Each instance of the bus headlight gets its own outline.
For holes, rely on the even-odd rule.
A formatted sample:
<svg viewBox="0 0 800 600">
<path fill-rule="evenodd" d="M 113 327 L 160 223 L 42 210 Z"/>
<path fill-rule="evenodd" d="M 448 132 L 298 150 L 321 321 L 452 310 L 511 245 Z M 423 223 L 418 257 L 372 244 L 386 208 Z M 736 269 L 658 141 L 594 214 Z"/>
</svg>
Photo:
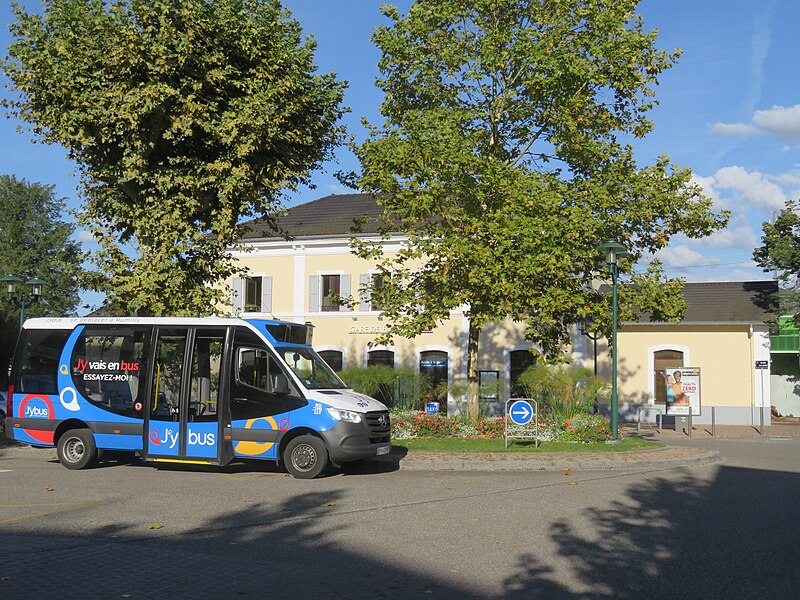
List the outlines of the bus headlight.
<svg viewBox="0 0 800 600">
<path fill-rule="evenodd" d="M 361 423 L 361 414 L 357 412 L 329 407 L 328 406 L 327 410 L 331 417 L 338 421 L 343 421 L 353 423 Z"/>
</svg>

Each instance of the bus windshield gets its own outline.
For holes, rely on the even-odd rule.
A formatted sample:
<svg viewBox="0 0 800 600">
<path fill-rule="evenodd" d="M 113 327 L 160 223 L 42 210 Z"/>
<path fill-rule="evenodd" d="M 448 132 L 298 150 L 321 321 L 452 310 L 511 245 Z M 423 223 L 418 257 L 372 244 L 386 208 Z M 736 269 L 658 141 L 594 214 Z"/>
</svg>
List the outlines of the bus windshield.
<svg viewBox="0 0 800 600">
<path fill-rule="evenodd" d="M 285 361 L 305 386 L 309 389 L 346 389 L 347 385 L 335 373 L 312 349 L 300 347 L 282 347 L 275 349 L 281 354 Z"/>
</svg>

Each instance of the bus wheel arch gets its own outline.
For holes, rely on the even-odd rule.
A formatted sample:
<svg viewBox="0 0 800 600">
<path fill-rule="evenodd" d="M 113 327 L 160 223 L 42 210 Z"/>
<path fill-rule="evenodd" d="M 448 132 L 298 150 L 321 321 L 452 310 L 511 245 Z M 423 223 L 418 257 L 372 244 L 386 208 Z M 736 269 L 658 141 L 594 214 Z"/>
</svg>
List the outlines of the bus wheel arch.
<svg viewBox="0 0 800 600">
<path fill-rule="evenodd" d="M 286 468 L 293 477 L 300 479 L 312 479 L 322 474 L 331 464 L 326 443 L 317 433 L 310 429 L 300 429 L 292 431 L 281 440 L 280 449 L 280 457 L 282 465 Z"/>
<path fill-rule="evenodd" d="M 91 429 L 83 422 L 76 420 L 70 420 L 61 424 L 57 430 L 55 438 L 58 460 L 66 469 L 76 470 L 92 467 L 98 459 L 98 450 Z"/>
</svg>

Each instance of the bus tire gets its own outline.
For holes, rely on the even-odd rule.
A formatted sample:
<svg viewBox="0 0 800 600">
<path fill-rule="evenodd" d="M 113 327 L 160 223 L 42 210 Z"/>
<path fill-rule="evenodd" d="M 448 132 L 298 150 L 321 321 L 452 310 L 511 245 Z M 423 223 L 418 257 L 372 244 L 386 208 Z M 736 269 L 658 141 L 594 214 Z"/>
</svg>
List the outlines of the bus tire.
<svg viewBox="0 0 800 600">
<path fill-rule="evenodd" d="M 283 454 L 283 462 L 290 474 L 294 477 L 300 479 L 312 479 L 320 475 L 328 467 L 329 461 L 328 452 L 324 442 L 319 438 L 312 435 L 301 435 L 291 440 L 287 445 Z"/>
<path fill-rule="evenodd" d="M 98 454 L 95 442 L 92 434 L 89 429 L 71 429 L 62 434 L 58 441 L 57 448 L 57 454 L 59 462 L 66 468 L 72 470 L 84 469 L 93 465 L 97 459 Z"/>
</svg>

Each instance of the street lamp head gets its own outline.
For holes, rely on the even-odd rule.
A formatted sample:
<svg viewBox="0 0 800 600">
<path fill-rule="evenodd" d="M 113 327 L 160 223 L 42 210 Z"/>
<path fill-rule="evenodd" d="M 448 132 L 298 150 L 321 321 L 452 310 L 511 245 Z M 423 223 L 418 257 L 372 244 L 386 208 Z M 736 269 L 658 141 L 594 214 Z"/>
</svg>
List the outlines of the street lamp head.
<svg viewBox="0 0 800 600">
<path fill-rule="evenodd" d="M 46 282 L 38 278 L 33 278 L 26 281 L 26 285 L 30 286 L 32 295 L 36 298 L 41 297 L 43 290 L 43 286 L 46 285 Z"/>
<path fill-rule="evenodd" d="M 594 323 L 594 317 L 590 315 L 583 318 L 579 323 L 580 334 L 589 337 L 591 336 Z"/>
<path fill-rule="evenodd" d="M 7 293 L 11 296 L 14 292 L 18 284 L 22 283 L 22 279 L 18 277 L 11 275 L 0 277 L 0 281 L 7 285 Z"/>
<path fill-rule="evenodd" d="M 630 255 L 625 246 L 616 240 L 608 240 L 599 246 L 599 249 L 605 254 L 606 263 L 610 266 L 612 265 L 619 266 L 619 258 L 630 256 Z"/>
</svg>

